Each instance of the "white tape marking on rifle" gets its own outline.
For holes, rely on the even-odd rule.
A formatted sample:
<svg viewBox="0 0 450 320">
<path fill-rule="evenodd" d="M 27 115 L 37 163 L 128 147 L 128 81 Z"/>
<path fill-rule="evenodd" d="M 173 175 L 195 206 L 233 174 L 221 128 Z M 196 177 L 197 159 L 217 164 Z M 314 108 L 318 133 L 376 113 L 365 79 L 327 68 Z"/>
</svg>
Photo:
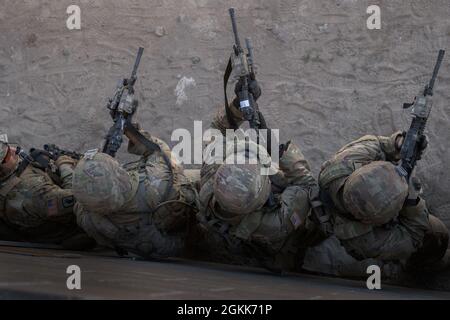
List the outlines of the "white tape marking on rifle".
<svg viewBox="0 0 450 320">
<path fill-rule="evenodd" d="M 249 100 L 245 100 L 240 102 L 240 107 L 242 108 L 249 107 L 250 105 Z"/>
</svg>

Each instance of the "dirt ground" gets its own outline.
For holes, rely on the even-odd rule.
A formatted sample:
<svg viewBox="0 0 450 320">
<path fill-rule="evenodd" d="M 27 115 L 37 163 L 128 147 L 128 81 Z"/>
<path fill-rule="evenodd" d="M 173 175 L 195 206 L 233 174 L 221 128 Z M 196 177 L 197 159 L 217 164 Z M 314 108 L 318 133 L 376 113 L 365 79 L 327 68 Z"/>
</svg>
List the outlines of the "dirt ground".
<svg viewBox="0 0 450 320">
<path fill-rule="evenodd" d="M 300 145 L 317 175 L 322 163 L 344 144 L 365 134 L 389 134 L 397 129 L 404 130 L 409 126 L 410 116 L 401 107 L 403 102 L 409 102 L 428 80 L 438 51 L 450 41 L 450 0 L 399 0 L 395 1 L 323 0 L 279 0 L 218 1 L 206 0 L 62 0 L 0 0 L 0 131 L 9 135 L 10 141 L 17 142 L 27 148 L 50 142 L 81 151 L 98 146 L 111 123 L 105 105 L 119 78 L 128 75 L 138 46 L 145 47 L 137 87 L 140 101 L 139 120 L 144 128 L 169 142 L 174 128 L 193 129 L 193 120 L 205 120 L 204 127 L 208 125 L 216 108 L 223 103 L 222 78 L 233 40 L 227 8 L 236 6 L 241 37 L 250 36 L 253 41 L 259 80 L 264 91 L 259 103 L 271 127 L 280 129 L 282 141 L 291 139 Z M 450 225 L 450 199 L 447 194 L 450 187 L 450 107 L 448 103 L 450 94 L 450 52 L 448 52 L 436 84 L 434 107 L 428 128 L 430 147 L 419 167 L 430 209 Z M 374 4 L 381 6 L 382 30 L 366 29 L 367 7 Z M 75 3 L 81 7 L 81 30 L 66 29 L 67 7 Z"/>
</svg>

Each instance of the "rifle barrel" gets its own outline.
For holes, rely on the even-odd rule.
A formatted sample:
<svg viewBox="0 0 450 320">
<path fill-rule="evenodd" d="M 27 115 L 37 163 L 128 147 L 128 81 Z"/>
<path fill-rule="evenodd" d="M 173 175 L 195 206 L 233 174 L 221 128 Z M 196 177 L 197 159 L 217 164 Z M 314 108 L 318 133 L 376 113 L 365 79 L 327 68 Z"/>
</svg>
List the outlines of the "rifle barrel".
<svg viewBox="0 0 450 320">
<path fill-rule="evenodd" d="M 253 48 L 250 38 L 245 38 L 246 48 L 247 46 L 248 54 L 249 56 L 251 61 L 253 62 Z"/>
<path fill-rule="evenodd" d="M 434 68 L 433 73 L 428 86 L 428 90 L 432 96 L 432 93 L 435 81 L 440 67 L 445 53 L 445 50 L 440 49 L 439 52 L 437 60 Z"/>
<path fill-rule="evenodd" d="M 137 70 L 139 66 L 141 58 L 143 54 L 144 49 L 143 47 L 139 47 L 139 48 L 136 59 L 131 75 L 131 79 L 135 78 L 137 73 Z"/>
<path fill-rule="evenodd" d="M 230 16 L 232 25 L 233 33 L 234 34 L 236 47 L 239 49 L 241 48 L 239 36 L 238 35 L 237 26 L 235 14 L 235 10 L 234 8 L 230 8 L 229 11 Z"/>
</svg>

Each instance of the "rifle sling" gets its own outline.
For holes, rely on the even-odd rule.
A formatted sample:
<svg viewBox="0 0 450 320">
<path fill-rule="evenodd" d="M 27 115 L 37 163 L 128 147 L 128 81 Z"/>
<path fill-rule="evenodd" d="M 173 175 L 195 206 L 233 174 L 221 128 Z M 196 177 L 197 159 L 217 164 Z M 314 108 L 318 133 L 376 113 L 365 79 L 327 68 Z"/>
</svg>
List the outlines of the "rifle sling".
<svg viewBox="0 0 450 320">
<path fill-rule="evenodd" d="M 15 173 L 17 177 L 20 177 L 21 175 L 25 170 L 31 163 L 31 162 L 26 159 L 23 159 L 20 163 L 17 169 L 16 169 Z"/>
<path fill-rule="evenodd" d="M 231 58 L 229 58 L 226 69 L 224 75 L 224 92 L 225 108 L 227 119 L 232 129 L 236 130 L 238 127 L 236 121 L 231 113 L 230 108 L 228 101 L 227 94 L 227 87 L 230 75 L 232 71 L 232 67 Z M 255 115 L 259 118 L 260 124 L 260 129 L 268 129 L 268 135 L 267 148 L 270 155 L 271 151 L 271 135 L 270 128 L 268 128 L 264 117 L 257 107 L 257 115 Z M 255 106 L 257 106 L 256 100 L 254 102 Z"/>
<path fill-rule="evenodd" d="M 224 90 L 225 108 L 227 119 L 232 128 L 236 130 L 237 128 L 237 124 L 229 109 L 229 105 L 227 95 L 227 87 L 230 75 L 231 75 L 232 69 L 232 65 L 231 58 L 230 56 L 224 75 Z"/>
</svg>

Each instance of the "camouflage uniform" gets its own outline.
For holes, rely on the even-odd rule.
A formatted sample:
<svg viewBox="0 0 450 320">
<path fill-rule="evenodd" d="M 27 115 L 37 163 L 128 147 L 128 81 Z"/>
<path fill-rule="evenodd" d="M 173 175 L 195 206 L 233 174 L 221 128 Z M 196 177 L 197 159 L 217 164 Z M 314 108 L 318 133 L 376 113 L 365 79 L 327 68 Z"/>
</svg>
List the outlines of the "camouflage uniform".
<svg viewBox="0 0 450 320">
<path fill-rule="evenodd" d="M 322 192 L 332 209 L 334 220 L 334 233 L 349 254 L 358 261 L 375 261 L 380 264 L 384 262 L 405 262 L 420 248 L 424 247 L 424 236 L 434 230 L 432 238 L 440 243 L 441 248 L 435 258 L 442 257 L 447 245 L 445 242 L 448 237 L 445 227 L 438 219 L 429 214 L 424 199 L 418 198 L 418 202 L 413 205 L 403 205 L 408 193 L 408 184 L 395 171 L 394 165 L 400 158 L 399 148 L 396 143 L 402 134 L 398 132 L 389 137 L 368 135 L 350 143 L 342 148 L 329 160 L 322 165 L 319 181 Z M 347 187 L 351 184 L 355 187 L 350 196 Z M 358 187 L 370 184 L 370 189 Z M 365 269 L 360 269 L 361 273 L 365 274 Z M 379 204 L 381 209 L 376 212 Z M 335 266 L 340 269 L 345 266 Z"/>
<path fill-rule="evenodd" d="M 120 252 L 131 252 L 146 258 L 162 258 L 172 256 L 178 256 L 184 253 L 186 239 L 191 220 L 194 216 L 197 198 L 195 189 L 185 176 L 182 167 L 174 162 L 169 147 L 161 140 L 143 132 L 148 139 L 158 144 L 162 150 L 171 160 L 172 176 L 160 150 L 148 155 L 145 148 L 141 145 L 135 145 L 130 141 L 128 151 L 141 156 L 139 161 L 127 164 L 121 167 L 115 159 L 106 154 L 98 153 L 91 157 L 85 157 L 79 164 L 75 170 L 74 181 L 74 191 L 77 201 L 75 208 L 78 223 L 88 234 L 96 239 L 98 243 L 116 249 Z"/>
<path fill-rule="evenodd" d="M 198 242 L 204 245 L 199 251 L 204 253 L 205 258 L 229 263 L 259 265 L 275 270 L 291 269 L 298 266 L 301 253 L 301 247 L 306 246 L 306 239 L 309 235 L 309 231 L 312 224 L 309 219 L 310 209 L 309 193 L 311 188 L 317 185 L 311 174 L 310 168 L 299 148 L 291 142 L 280 159 L 278 172 L 270 177 L 268 184 L 268 191 L 272 193 L 274 203 L 270 204 L 266 201 L 268 193 L 264 185 L 259 193 L 249 189 L 245 174 L 238 171 L 249 172 L 249 170 L 241 165 L 215 164 L 204 164 L 201 171 L 201 181 L 200 198 L 202 205 L 202 210 L 199 214 L 200 224 L 203 234 L 203 240 Z M 222 107 L 213 120 L 211 127 L 218 130 L 224 135 L 227 129 L 232 128 Z M 233 187 L 225 186 L 232 179 L 236 179 L 246 185 L 245 190 L 229 190 Z M 236 107 L 230 106 L 236 124 L 240 125 L 243 121 L 241 114 Z M 217 180 L 222 181 L 223 186 L 217 186 Z M 246 201 L 256 204 L 253 206 L 247 206 Z M 228 178 L 222 176 L 229 174 Z M 250 213 L 248 208 L 253 208 Z"/>
<path fill-rule="evenodd" d="M 0 235 L 3 240 L 9 240 L 60 244 L 69 249 L 84 249 L 86 244 L 89 248 L 94 244 L 77 225 L 75 217 L 73 213 L 74 199 L 71 187 L 73 167 L 75 163 L 73 159 L 63 156 L 57 160 L 56 165 L 59 169 L 62 185 L 57 185 L 45 171 L 31 164 L 17 177 L 14 170 L 7 176 L 0 178 L 0 217 L 2 221 Z M 0 152 L 0 162 L 4 160 L 5 151 L 9 147 L 1 142 L 2 152 Z M 16 165 L 17 170 L 20 161 Z"/>
</svg>

